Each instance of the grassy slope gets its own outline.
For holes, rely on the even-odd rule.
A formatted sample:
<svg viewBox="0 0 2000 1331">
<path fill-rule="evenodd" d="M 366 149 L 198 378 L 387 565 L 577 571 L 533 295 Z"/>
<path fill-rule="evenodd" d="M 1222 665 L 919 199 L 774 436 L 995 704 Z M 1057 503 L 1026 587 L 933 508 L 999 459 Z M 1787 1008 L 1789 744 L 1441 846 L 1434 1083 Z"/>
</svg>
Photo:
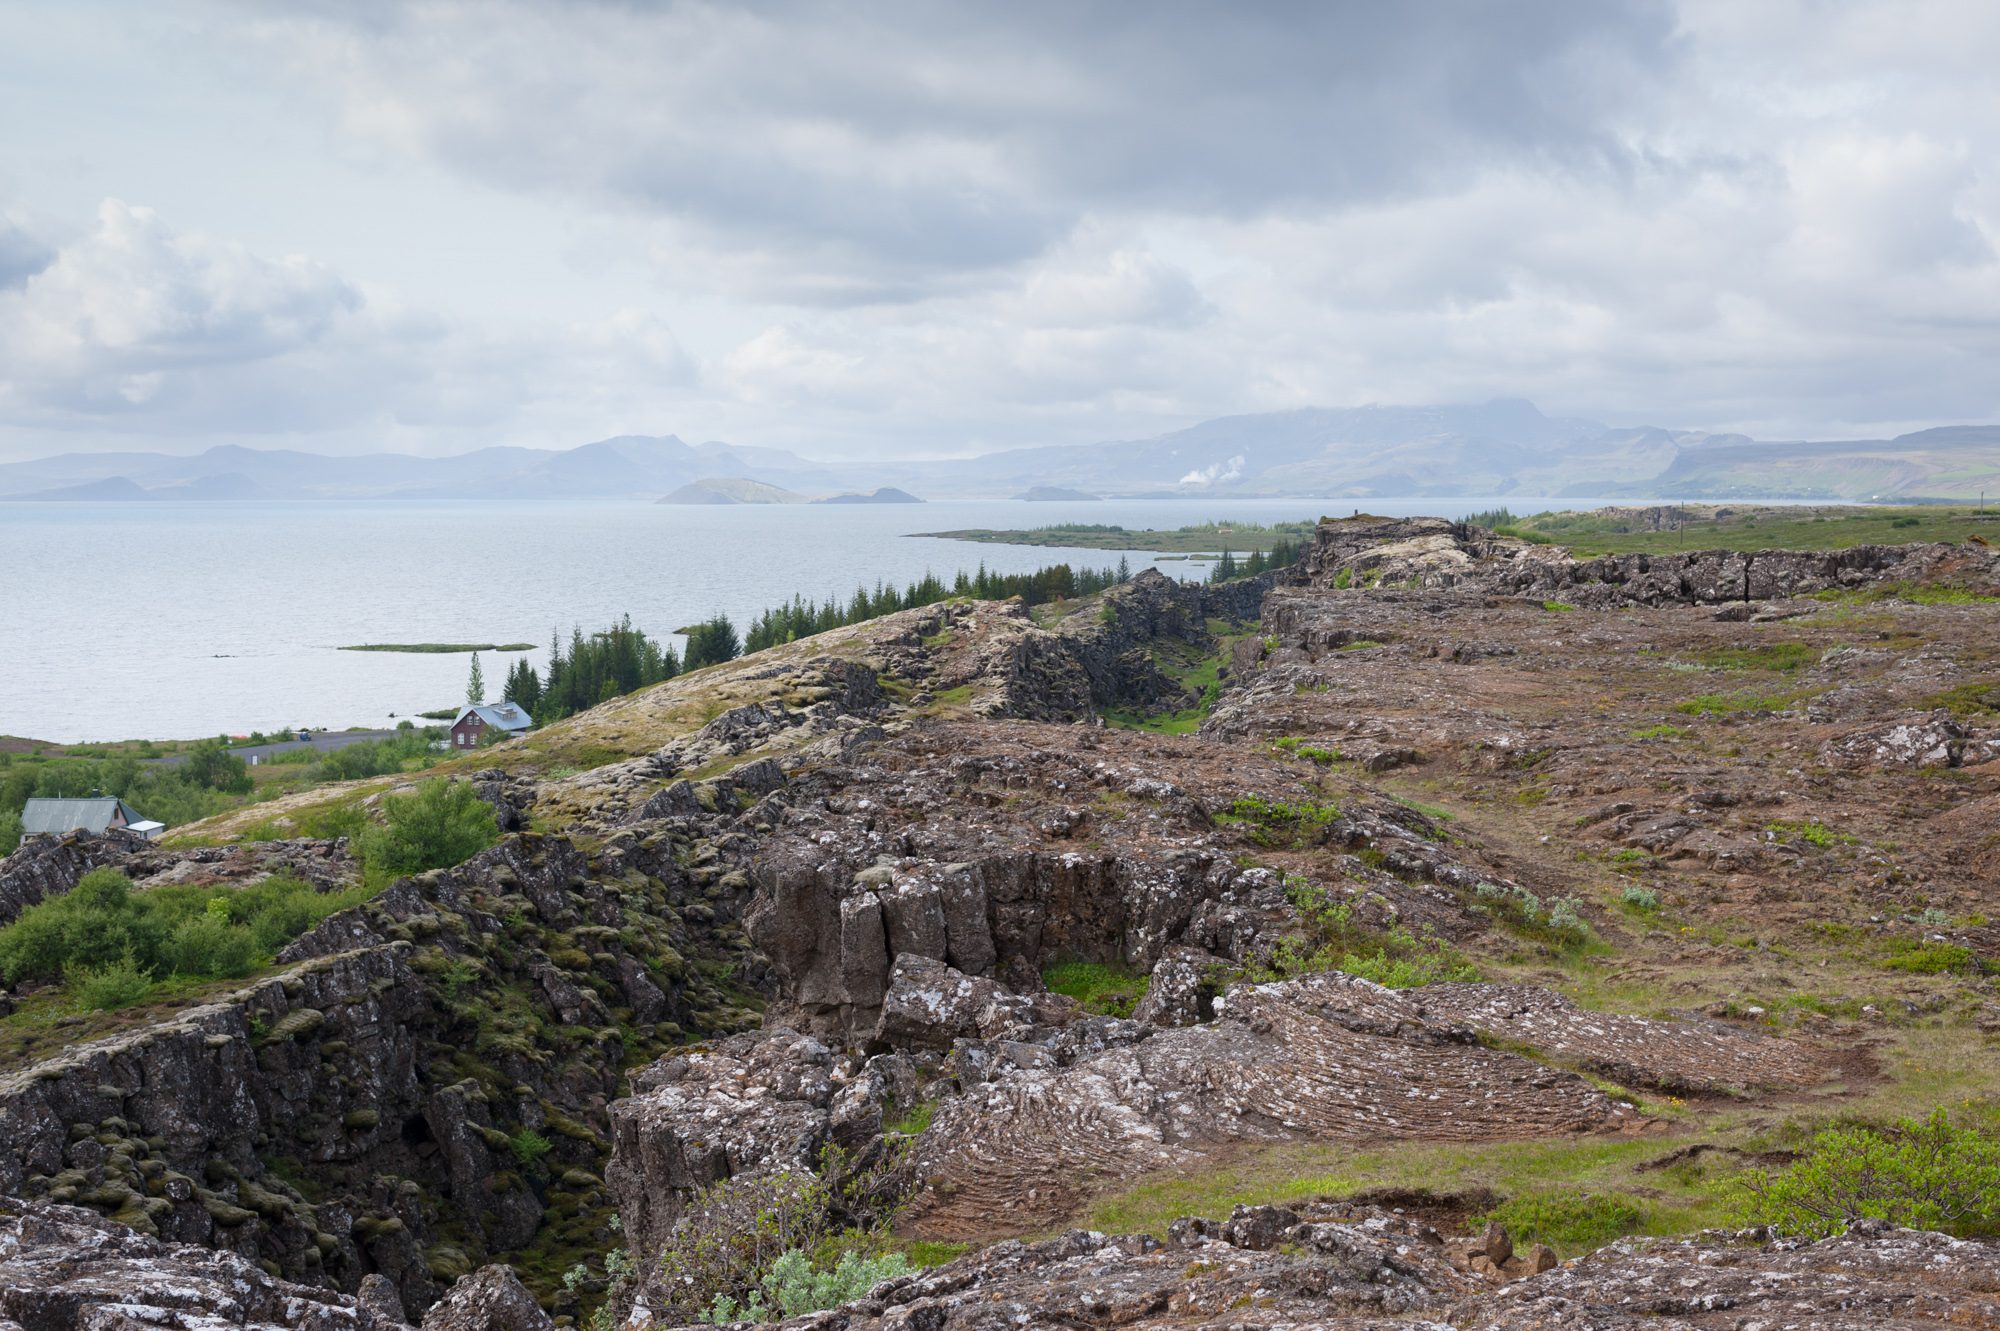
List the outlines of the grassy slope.
<svg viewBox="0 0 2000 1331">
<path fill-rule="evenodd" d="M 1608 509 L 1585 512 L 1544 513 L 1517 520 L 1508 530 L 1550 538 L 1581 556 L 1711 549 L 1758 550 L 1772 549 L 1831 550 L 1866 544 L 1899 544 L 1934 541 L 1961 542 L 1974 533 L 2000 544 L 2000 504 L 1981 512 L 1972 506 L 1888 508 L 1827 507 L 1793 508 L 1680 506 L 1691 515 L 1680 530 L 1651 531 L 1638 529 L 1640 509 Z"/>
</svg>

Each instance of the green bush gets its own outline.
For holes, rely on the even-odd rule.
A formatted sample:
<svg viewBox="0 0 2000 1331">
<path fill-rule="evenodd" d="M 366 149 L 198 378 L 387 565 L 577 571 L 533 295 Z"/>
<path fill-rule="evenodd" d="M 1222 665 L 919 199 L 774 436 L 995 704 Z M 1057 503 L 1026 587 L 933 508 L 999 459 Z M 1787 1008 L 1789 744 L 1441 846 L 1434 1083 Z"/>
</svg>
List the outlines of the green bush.
<svg viewBox="0 0 2000 1331">
<path fill-rule="evenodd" d="M 524 1128 L 509 1138 L 509 1145 L 518 1162 L 525 1167 L 533 1167 L 553 1149 L 553 1145 L 547 1137 L 533 1130 Z"/>
<path fill-rule="evenodd" d="M 115 869 L 101 868 L 86 874 L 71 892 L 33 905 L 0 933 L 0 976 L 10 985 L 25 980 L 56 981 L 70 968 L 97 969 L 127 958 L 148 972 L 157 966 L 168 931 L 149 902 L 132 894 L 130 881 Z"/>
<path fill-rule="evenodd" d="M 866 1256 L 853 1251 L 845 1252 L 830 1269 L 817 1269 L 804 1251 L 793 1247 L 774 1259 L 755 1292 L 741 1305 L 728 1295 L 720 1295 L 702 1320 L 716 1325 L 742 1320 L 772 1321 L 838 1307 L 862 1297 L 879 1283 L 907 1274 L 910 1268 L 906 1258 L 895 1252 Z"/>
<path fill-rule="evenodd" d="M 1591 1194 L 1562 1191 L 1537 1191 L 1512 1198 L 1477 1220 L 1481 1223 L 1494 1220 L 1506 1227 L 1517 1244 L 1544 1242 L 1568 1254 L 1591 1250 L 1643 1228 L 1648 1215 L 1639 1200 L 1623 1194 Z"/>
<path fill-rule="evenodd" d="M 1954 1128 L 1941 1108 L 1925 1120 L 1903 1119 L 1886 1128 L 1847 1126 L 1820 1131 L 1797 1162 L 1782 1171 L 1753 1173 L 1740 1181 L 1742 1219 L 1791 1235 L 1820 1239 L 1841 1232 L 1858 1219 L 1876 1219 L 1911 1228 L 1941 1230 L 1963 1237 L 2000 1236 L 2000 1141 L 1970 1128 Z"/>
<path fill-rule="evenodd" d="M 68 972 L 67 987 L 79 1005 L 90 1010 L 115 1010 L 143 1001 L 151 994 L 154 980 L 129 955 L 99 967 L 77 967 Z"/>
<path fill-rule="evenodd" d="M 362 899 L 363 890 L 324 894 L 297 878 L 278 875 L 244 887 L 173 885 L 138 893 L 118 871 L 106 868 L 90 872 L 71 892 L 36 904 L 0 932 L 0 978 L 10 985 L 25 980 L 54 981 L 128 962 L 149 978 L 238 978 L 267 963 L 278 950 L 327 916 Z"/>
<path fill-rule="evenodd" d="M 411 795 L 385 797 L 381 805 L 387 825 L 370 829 L 361 836 L 361 854 L 370 873 L 394 877 L 458 865 L 500 839 L 494 813 L 469 784 L 438 777 L 419 784 Z"/>
<path fill-rule="evenodd" d="M 182 923 L 168 940 L 163 955 L 167 971 L 188 976 L 242 977 L 261 965 L 266 955 L 248 930 L 230 923 L 225 912 L 210 911 Z"/>
</svg>

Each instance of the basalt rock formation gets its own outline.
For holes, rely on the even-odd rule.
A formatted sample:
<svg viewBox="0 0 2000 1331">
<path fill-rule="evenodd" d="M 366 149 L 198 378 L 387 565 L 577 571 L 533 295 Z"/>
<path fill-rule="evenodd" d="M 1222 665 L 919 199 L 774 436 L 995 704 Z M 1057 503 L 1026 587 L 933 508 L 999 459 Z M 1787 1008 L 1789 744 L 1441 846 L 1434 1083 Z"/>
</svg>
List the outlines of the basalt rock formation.
<svg viewBox="0 0 2000 1331">
<path fill-rule="evenodd" d="M 470 778 L 509 835 L 460 867 L 409 878 L 297 939 L 268 973 L 57 1044 L 37 1034 L 0 1073 L 0 1194 L 0 1313 L 32 1331 L 117 1320 L 324 1326 L 541 1326 L 507 1260 L 551 1313 L 671 1325 L 658 1259 L 705 1188 L 856 1161 L 901 1198 L 901 1237 L 975 1249 L 794 1325 L 819 1327 L 1997 1325 L 1991 1249 L 1879 1226 L 1813 1245 L 1749 1234 L 1618 1244 L 1586 1256 L 1462 1223 L 1498 1201 L 1315 1199 L 1115 1236 L 1070 1228 L 1127 1190 L 1303 1152 L 1570 1150 L 1625 1162 L 1621 1197 L 1659 1198 L 1665 1172 L 1748 1158 L 1736 1118 L 1812 1123 L 1933 1056 L 1918 1023 L 1964 1062 L 2000 1020 L 1978 977 L 2000 938 L 1988 917 L 2000 740 L 2000 568 L 1975 546 L 1873 546 L 1826 554 L 1698 552 L 1592 560 L 1439 519 L 1323 522 L 1299 568 L 1207 588 L 1148 574 L 1081 606 L 955 602 L 904 612 L 688 675 L 483 754 Z M 329 889 L 353 880 L 345 845 L 301 840 L 174 848 L 108 838 L 35 841 L 0 866 L 0 909 L 16 912 L 110 863 L 146 886 L 296 873 Z M 127 1314 L 73 1293 L 113 1256 L 141 1289 Z M 310 803 L 296 795 L 260 811 L 271 827 Z M 1944 583 L 1961 594 L 1904 601 L 1896 589 Z"/>
</svg>

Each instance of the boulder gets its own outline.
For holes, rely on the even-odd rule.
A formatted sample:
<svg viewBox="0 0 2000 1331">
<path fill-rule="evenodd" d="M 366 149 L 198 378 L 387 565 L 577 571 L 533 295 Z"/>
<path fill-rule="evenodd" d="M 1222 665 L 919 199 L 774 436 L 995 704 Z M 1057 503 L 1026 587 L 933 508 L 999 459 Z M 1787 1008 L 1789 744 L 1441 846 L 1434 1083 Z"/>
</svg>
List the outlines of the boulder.
<svg viewBox="0 0 2000 1331">
<path fill-rule="evenodd" d="M 554 1322 L 522 1284 L 509 1265 L 487 1265 L 455 1282 L 445 1297 L 433 1306 L 422 1319 L 422 1331 L 554 1331 Z"/>
</svg>

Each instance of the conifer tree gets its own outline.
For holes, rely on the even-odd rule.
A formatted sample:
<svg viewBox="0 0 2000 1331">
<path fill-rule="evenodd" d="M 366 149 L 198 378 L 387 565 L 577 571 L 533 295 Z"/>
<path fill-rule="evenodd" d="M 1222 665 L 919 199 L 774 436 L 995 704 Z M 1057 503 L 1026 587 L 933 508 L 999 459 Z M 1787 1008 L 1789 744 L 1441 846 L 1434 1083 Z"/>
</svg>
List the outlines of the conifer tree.
<svg viewBox="0 0 2000 1331">
<path fill-rule="evenodd" d="M 478 652 L 472 653 L 466 698 L 467 704 L 475 706 L 483 703 L 485 689 L 481 665 Z"/>
</svg>

